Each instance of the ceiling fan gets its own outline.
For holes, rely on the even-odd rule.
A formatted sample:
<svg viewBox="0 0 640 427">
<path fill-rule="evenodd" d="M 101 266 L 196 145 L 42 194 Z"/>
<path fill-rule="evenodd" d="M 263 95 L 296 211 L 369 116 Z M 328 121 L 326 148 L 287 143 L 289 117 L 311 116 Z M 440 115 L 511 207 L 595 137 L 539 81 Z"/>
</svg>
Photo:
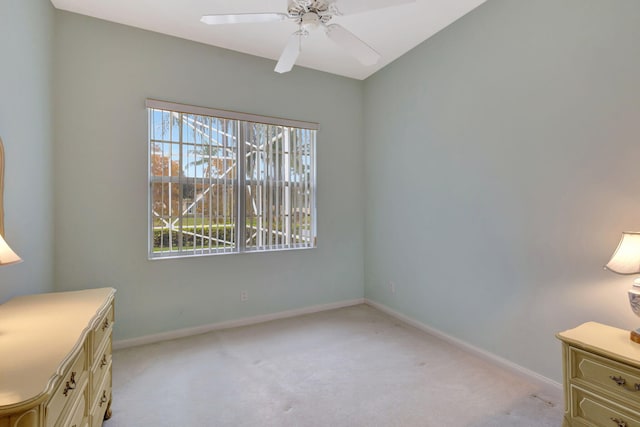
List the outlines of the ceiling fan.
<svg viewBox="0 0 640 427">
<path fill-rule="evenodd" d="M 374 65 L 380 60 L 380 54 L 367 44 L 345 28 L 335 23 L 328 24 L 334 16 L 348 15 L 391 6 L 414 2 L 416 0 L 289 0 L 288 13 L 251 13 L 203 15 L 201 22 L 211 25 L 273 22 L 289 20 L 298 24 L 299 29 L 290 36 L 275 68 L 276 72 L 281 73 L 290 72 L 298 57 L 302 47 L 302 40 L 309 35 L 309 31 L 322 26 L 328 38 L 343 48 L 364 65 Z"/>
</svg>

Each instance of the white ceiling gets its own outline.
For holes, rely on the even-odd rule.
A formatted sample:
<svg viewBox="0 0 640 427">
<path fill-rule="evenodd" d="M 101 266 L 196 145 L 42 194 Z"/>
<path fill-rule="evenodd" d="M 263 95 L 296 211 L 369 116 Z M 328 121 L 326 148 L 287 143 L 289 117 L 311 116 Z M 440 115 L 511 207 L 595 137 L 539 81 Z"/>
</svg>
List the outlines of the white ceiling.
<svg viewBox="0 0 640 427">
<path fill-rule="evenodd" d="M 296 24 L 288 21 L 278 22 L 210 26 L 200 22 L 201 16 L 207 14 L 274 12 L 286 13 L 288 0 L 51 0 L 56 8 L 148 30 L 233 50 L 277 61 L 291 33 L 297 30 Z M 374 66 L 363 66 L 327 38 L 322 30 L 317 29 L 304 41 L 303 48 L 296 65 L 357 79 L 364 79 L 394 60 L 487 0 L 416 0 L 415 2 L 353 15 L 334 17 L 331 22 L 342 25 L 380 53 L 383 58 Z M 338 6 L 351 0 L 336 0 Z"/>
</svg>

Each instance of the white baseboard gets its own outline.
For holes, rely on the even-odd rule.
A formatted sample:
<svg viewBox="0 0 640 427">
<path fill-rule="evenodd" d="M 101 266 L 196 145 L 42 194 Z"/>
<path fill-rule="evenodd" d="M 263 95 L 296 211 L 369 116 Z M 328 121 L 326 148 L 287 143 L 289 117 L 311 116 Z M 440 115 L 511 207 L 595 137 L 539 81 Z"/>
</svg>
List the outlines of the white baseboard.
<svg viewBox="0 0 640 427">
<path fill-rule="evenodd" d="M 393 317 L 427 333 L 443 340 L 465 351 L 522 376 L 526 377 L 540 384 L 547 385 L 562 390 L 562 384 L 559 383 L 544 376 L 487 351 L 481 349 L 436 329 L 426 325 L 414 319 L 404 315 L 380 303 L 365 298 L 365 304 L 369 305 Z"/>
<path fill-rule="evenodd" d="M 307 314 L 341 308 L 365 303 L 364 298 L 355 299 L 307 307 L 269 314 L 199 326 L 187 328 L 123 340 L 118 340 L 113 342 L 113 349 L 115 350 L 181 338 L 196 335 L 218 330 L 250 325 L 255 324 Z"/>
</svg>

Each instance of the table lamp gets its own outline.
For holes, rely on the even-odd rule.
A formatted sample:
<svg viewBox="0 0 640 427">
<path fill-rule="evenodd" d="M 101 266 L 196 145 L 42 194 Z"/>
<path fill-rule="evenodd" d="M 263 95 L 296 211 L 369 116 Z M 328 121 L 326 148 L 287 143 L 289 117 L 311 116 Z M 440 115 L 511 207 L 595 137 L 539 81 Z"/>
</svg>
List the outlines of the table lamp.
<svg viewBox="0 0 640 427">
<path fill-rule="evenodd" d="M 605 266 L 605 268 L 616 273 L 625 275 L 636 274 L 640 273 L 640 232 L 623 232 L 622 237 L 617 247 L 610 260 Z M 633 287 L 628 291 L 629 301 L 633 312 L 640 317 L 640 278 L 636 278 L 633 283 Z M 636 343 L 640 343 L 640 328 L 630 332 L 630 339 Z"/>
<path fill-rule="evenodd" d="M 4 180 L 4 149 L 1 137 L 0 140 L 0 266 L 5 265 L 14 264 L 22 261 L 20 257 L 11 249 L 4 239 L 4 213 L 3 202 Z"/>
<path fill-rule="evenodd" d="M 18 263 L 22 261 L 20 257 L 12 250 L 0 234 L 0 266 Z"/>
</svg>

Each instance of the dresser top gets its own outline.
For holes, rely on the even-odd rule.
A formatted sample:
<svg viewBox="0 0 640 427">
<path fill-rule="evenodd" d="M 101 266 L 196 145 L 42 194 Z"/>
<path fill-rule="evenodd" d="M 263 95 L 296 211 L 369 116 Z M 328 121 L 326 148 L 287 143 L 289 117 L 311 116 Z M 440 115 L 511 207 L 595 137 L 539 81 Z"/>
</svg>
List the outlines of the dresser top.
<svg viewBox="0 0 640 427">
<path fill-rule="evenodd" d="M 640 368 L 640 344 L 634 342 L 630 340 L 630 331 L 617 328 L 594 322 L 587 322 L 575 328 L 557 334 L 557 337 L 564 342 L 602 355 Z"/>
<path fill-rule="evenodd" d="M 46 393 L 74 356 L 80 351 L 83 340 L 101 313 L 109 307 L 115 291 L 112 287 L 78 291 L 41 294 L 17 297 L 0 306 L 0 407 L 38 399 Z"/>
</svg>

